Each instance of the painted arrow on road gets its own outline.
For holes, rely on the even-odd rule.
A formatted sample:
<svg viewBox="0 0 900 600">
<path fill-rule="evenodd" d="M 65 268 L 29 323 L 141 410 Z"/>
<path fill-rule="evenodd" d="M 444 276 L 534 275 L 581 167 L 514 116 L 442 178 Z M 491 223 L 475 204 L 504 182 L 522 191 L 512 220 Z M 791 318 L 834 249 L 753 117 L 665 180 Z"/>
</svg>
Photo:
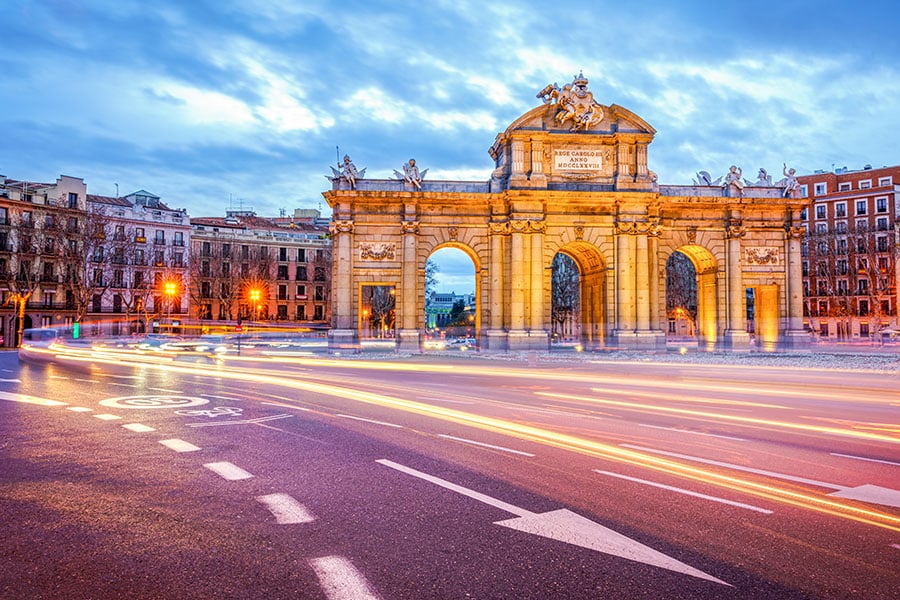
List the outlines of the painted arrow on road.
<svg viewBox="0 0 900 600">
<path fill-rule="evenodd" d="M 518 516 L 511 519 L 495 522 L 495 524 L 623 558 L 725 585 L 729 584 L 625 536 L 566 509 L 561 509 L 544 513 L 535 513 L 428 474 L 385 459 L 375 461 L 380 464 L 429 482 Z"/>
</svg>

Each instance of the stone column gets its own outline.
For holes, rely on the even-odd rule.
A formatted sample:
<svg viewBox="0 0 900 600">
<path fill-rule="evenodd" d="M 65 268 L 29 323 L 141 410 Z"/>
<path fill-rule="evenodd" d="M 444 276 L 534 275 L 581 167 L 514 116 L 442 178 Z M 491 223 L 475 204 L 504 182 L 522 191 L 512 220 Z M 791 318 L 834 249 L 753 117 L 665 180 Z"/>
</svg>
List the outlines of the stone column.
<svg viewBox="0 0 900 600">
<path fill-rule="evenodd" d="M 417 238 L 419 223 L 415 221 L 402 221 L 401 226 L 403 237 L 403 258 L 401 280 L 401 304 L 400 308 L 401 322 L 401 328 L 398 332 L 398 350 L 415 351 L 419 349 L 419 333 L 416 322 L 418 313 L 417 308 Z"/>
<path fill-rule="evenodd" d="M 647 234 L 642 232 L 635 236 L 635 277 L 636 281 L 635 292 L 636 330 L 646 333 L 650 328 L 649 262 L 649 247 Z"/>
<path fill-rule="evenodd" d="M 543 256 L 543 222 L 538 223 L 532 223 L 532 232 L 530 236 L 531 247 L 530 300 L 530 330 L 532 339 L 547 334 L 544 319 L 544 300 L 543 277 L 544 273 Z M 541 343 L 540 339 L 534 339 L 533 342 Z"/>
<path fill-rule="evenodd" d="M 650 231 L 648 255 L 649 253 L 649 285 L 650 313 L 651 329 L 663 331 L 666 326 L 660 323 L 660 305 L 662 300 L 659 296 L 658 247 L 658 239 L 660 234 L 660 230 L 658 224 Z"/>
<path fill-rule="evenodd" d="M 801 250 L 801 243 L 806 234 L 806 229 L 801 226 L 796 227 L 785 226 L 786 238 L 786 279 L 785 292 L 787 296 L 788 328 L 785 333 L 784 344 L 791 349 L 806 349 L 809 345 L 809 336 L 803 329 L 802 259 Z"/>
<path fill-rule="evenodd" d="M 525 328 L 525 269 L 525 256 L 524 252 L 525 242 L 525 234 L 520 230 L 514 227 L 511 234 L 511 277 L 510 330 L 518 332 L 523 332 Z"/>
<path fill-rule="evenodd" d="M 547 180 L 543 170 L 543 143 L 541 140 L 531 139 L 531 173 L 530 177 L 531 187 L 540 187 L 545 188 L 547 185 Z"/>
<path fill-rule="evenodd" d="M 738 214 L 732 216 L 730 224 L 726 228 L 727 254 L 726 258 L 727 278 L 727 285 L 726 289 L 728 310 L 725 337 L 725 347 L 732 350 L 750 350 L 750 336 L 746 329 L 745 289 L 743 283 L 743 273 L 741 261 L 742 249 L 742 239 L 747 232 L 741 223 L 741 218 Z"/>
<path fill-rule="evenodd" d="M 504 237 L 510 234 L 509 221 L 489 223 L 490 239 L 490 262 L 488 300 L 490 313 L 485 345 L 487 349 L 501 351 L 507 348 L 506 332 L 504 330 L 504 321 L 508 316 L 505 311 L 504 295 L 504 266 L 506 262 L 504 258 Z"/>
<path fill-rule="evenodd" d="M 512 140 L 512 168 L 510 176 L 509 185 L 519 187 L 527 185 L 527 180 L 525 170 L 525 149 L 523 140 Z"/>
<path fill-rule="evenodd" d="M 358 332 L 353 322 L 354 314 L 352 307 L 352 249 L 354 224 L 352 220 L 334 220 L 329 227 L 333 238 L 333 250 L 334 262 L 332 288 L 332 306 L 335 328 L 329 331 L 329 350 L 334 351 L 356 351 L 358 347 Z"/>
<path fill-rule="evenodd" d="M 635 254 L 632 239 L 633 223 L 617 224 L 616 306 L 617 324 L 617 336 L 621 341 L 623 337 L 632 337 L 635 329 L 636 312 L 635 307 L 635 287 L 634 266 Z"/>
</svg>

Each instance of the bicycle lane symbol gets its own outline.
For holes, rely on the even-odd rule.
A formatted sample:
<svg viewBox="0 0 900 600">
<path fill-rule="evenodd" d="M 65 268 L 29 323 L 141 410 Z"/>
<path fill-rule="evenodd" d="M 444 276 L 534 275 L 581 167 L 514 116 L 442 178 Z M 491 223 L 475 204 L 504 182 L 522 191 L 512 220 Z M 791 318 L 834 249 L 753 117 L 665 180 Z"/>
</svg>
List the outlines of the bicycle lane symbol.
<svg viewBox="0 0 900 600">
<path fill-rule="evenodd" d="M 129 396 L 104 399 L 99 402 L 100 405 L 108 407 L 127 409 L 152 409 L 183 408 L 208 404 L 209 400 L 197 397 L 181 396 L 141 395 L 143 396 Z"/>
<path fill-rule="evenodd" d="M 231 407 L 215 407 L 211 409 L 187 410 L 176 410 L 175 413 L 184 416 L 195 416 L 199 417 L 204 416 L 214 418 L 221 416 L 241 416 L 244 409 Z"/>
</svg>

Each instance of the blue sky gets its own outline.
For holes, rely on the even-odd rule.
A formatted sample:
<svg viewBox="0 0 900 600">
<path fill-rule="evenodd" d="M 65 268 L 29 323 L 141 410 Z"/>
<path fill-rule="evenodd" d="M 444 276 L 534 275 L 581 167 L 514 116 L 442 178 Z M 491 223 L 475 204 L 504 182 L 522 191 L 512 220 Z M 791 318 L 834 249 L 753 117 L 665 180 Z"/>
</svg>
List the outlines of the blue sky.
<svg viewBox="0 0 900 600">
<path fill-rule="evenodd" d="M 659 131 L 649 151 L 649 165 L 666 184 L 689 184 L 699 169 L 718 176 L 737 163 L 751 179 L 761 166 L 778 175 L 784 161 L 802 173 L 833 167 L 900 164 L 900 49 L 897 2 L 674 2 L 670 1 L 553 3 L 525 0 L 488 2 L 464 0 L 414 2 L 283 0 L 6 0 L 0 65 L 6 86 L 0 98 L 0 126 L 5 134 L 0 173 L 15 179 L 53 181 L 60 173 L 85 178 L 91 193 L 112 195 L 146 188 L 192 216 L 219 216 L 230 206 L 251 207 L 264 216 L 300 207 L 328 209 L 321 197 L 337 146 L 371 177 L 387 178 L 412 156 L 432 179 L 488 179 L 492 164 L 487 151 L 497 133 L 538 103 L 535 93 L 549 82 L 567 83 L 582 70 L 598 102 L 625 106 Z"/>
</svg>

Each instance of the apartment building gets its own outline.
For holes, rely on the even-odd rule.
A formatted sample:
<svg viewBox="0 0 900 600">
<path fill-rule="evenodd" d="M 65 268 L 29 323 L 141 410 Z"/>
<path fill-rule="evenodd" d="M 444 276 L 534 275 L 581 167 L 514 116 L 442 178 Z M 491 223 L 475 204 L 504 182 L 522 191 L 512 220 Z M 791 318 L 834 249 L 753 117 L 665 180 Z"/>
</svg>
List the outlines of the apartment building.
<svg viewBox="0 0 900 600">
<path fill-rule="evenodd" d="M 250 210 L 228 210 L 225 217 L 191 218 L 192 261 L 190 272 L 190 290 L 191 314 L 202 323 L 233 326 L 238 322 L 320 329 L 326 328 L 330 321 L 331 241 L 317 211 L 313 214 L 297 213 L 296 218 L 269 219 L 260 217 Z"/>
<path fill-rule="evenodd" d="M 874 168 L 867 166 L 859 170 L 849 170 L 845 167 L 830 171 L 822 171 L 799 177 L 802 195 L 809 199 L 809 206 L 803 214 L 807 235 L 803 248 L 804 319 L 808 327 L 824 339 L 848 341 L 874 339 L 879 340 L 898 330 L 897 308 L 898 302 L 897 285 L 900 273 L 900 166 Z"/>
<path fill-rule="evenodd" d="M 0 175 L 0 339 L 1 346 L 14 347 L 18 343 L 20 330 L 35 327 L 70 327 L 77 316 L 77 305 L 72 285 L 72 277 L 86 222 L 85 211 L 87 189 L 83 179 L 62 175 L 51 183 L 16 180 Z"/>
<path fill-rule="evenodd" d="M 188 314 L 188 272 L 191 228 L 187 210 L 170 208 L 157 196 L 143 189 L 119 198 L 96 195 L 87 195 L 87 206 L 92 224 L 91 238 L 103 242 L 92 245 L 89 258 L 90 266 L 86 275 L 94 284 L 90 294 L 86 324 L 92 334 L 107 334 L 112 335 L 179 330 Z"/>
</svg>

